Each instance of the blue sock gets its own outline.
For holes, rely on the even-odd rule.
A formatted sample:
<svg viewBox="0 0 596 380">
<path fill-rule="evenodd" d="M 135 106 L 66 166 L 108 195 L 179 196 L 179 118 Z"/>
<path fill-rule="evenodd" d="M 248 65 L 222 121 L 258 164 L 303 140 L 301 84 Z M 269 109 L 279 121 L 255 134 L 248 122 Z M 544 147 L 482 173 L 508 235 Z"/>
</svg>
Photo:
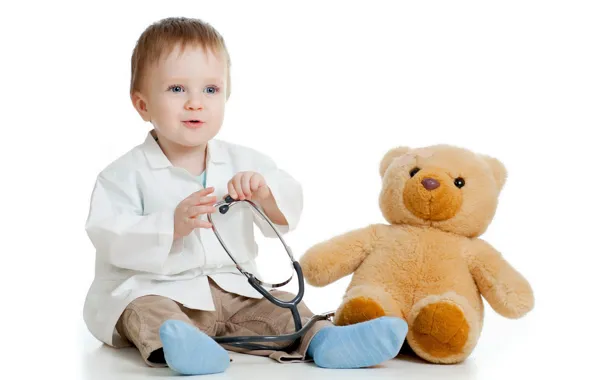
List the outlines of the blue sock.
<svg viewBox="0 0 596 380">
<path fill-rule="evenodd" d="M 164 355 L 166 362 L 171 369 L 183 375 L 197 375 L 210 374 L 224 372 L 230 364 L 230 358 L 226 350 L 220 346 L 217 342 L 194 326 L 179 320 L 167 320 L 160 328 L 159 332 L 163 347 Z"/>
<path fill-rule="evenodd" d="M 322 329 L 315 335 L 310 344 L 307 353 L 314 361 L 317 366 L 327 368 L 359 368 L 373 366 L 397 356 L 406 336 L 408 328 L 407 323 L 400 318 L 388 317 L 382 317 L 368 321 L 345 326 L 330 326 Z"/>
</svg>

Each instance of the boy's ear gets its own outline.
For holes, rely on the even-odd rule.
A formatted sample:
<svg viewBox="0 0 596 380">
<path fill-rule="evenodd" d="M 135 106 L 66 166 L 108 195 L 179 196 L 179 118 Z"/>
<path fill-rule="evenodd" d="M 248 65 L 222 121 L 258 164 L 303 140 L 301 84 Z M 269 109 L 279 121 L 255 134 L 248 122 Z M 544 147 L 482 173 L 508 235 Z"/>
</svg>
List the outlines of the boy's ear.
<svg viewBox="0 0 596 380">
<path fill-rule="evenodd" d="M 147 108 L 147 103 L 145 99 L 141 93 L 137 91 L 138 92 L 134 92 L 131 96 L 131 100 L 133 104 L 134 107 L 137 111 L 144 121 L 148 122 L 151 121 L 150 113 L 149 112 Z"/>
</svg>

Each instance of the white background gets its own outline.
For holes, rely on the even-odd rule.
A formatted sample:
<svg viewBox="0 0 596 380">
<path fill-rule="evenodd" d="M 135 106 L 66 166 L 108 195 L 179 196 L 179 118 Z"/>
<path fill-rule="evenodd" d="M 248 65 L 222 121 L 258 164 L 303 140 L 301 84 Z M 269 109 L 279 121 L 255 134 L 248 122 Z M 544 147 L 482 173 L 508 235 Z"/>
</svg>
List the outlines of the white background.
<svg viewBox="0 0 596 380">
<path fill-rule="evenodd" d="M 332 372 L 333 376 L 403 378 L 523 378 L 540 374 L 575 374 L 594 356 L 593 299 L 596 162 L 593 151 L 596 110 L 596 6 L 591 1 L 468 1 L 384 2 L 367 0 L 359 2 L 131 2 L 22 2 L 0 5 L 2 169 L 2 247 L 1 304 L 3 367 L 0 378 L 26 378 L 56 374 L 64 378 L 135 378 L 135 374 L 169 376 L 168 370 L 147 369 L 133 352 L 114 353 L 90 337 L 81 321 L 84 298 L 93 277 L 94 251 L 83 230 L 96 173 L 145 138 L 148 128 L 133 109 L 128 96 L 130 57 L 136 39 L 149 23 L 168 16 L 200 17 L 213 24 L 225 37 L 232 59 L 233 90 L 220 138 L 258 148 L 301 181 L 305 192 L 304 214 L 297 231 L 287 238 L 298 257 L 314 243 L 355 228 L 383 221 L 377 203 L 379 189 L 378 164 L 385 151 L 397 145 L 424 146 L 437 143 L 453 144 L 498 157 L 510 172 L 495 219 L 485 237 L 528 279 L 536 292 L 536 308 L 525 318 L 513 321 L 498 316 L 488 305 L 484 330 L 474 354 L 461 366 L 436 366 L 397 359 L 373 370 Z M 267 359 L 238 358 L 224 377 L 279 371 L 276 376 L 327 378 L 330 372 L 307 365 L 282 366 Z M 316 313 L 336 308 L 350 279 L 346 277 L 323 289 L 308 287 L 305 300 Z"/>
</svg>

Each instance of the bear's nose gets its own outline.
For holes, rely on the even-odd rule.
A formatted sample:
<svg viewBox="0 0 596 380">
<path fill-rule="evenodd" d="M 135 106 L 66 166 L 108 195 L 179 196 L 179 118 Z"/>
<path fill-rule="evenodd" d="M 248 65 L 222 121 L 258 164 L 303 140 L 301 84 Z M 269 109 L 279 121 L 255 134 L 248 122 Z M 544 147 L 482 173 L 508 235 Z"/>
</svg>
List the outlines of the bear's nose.
<svg viewBox="0 0 596 380">
<path fill-rule="evenodd" d="M 430 190 L 428 191 L 433 190 L 439 187 L 440 185 L 439 181 L 436 180 L 432 178 L 424 178 L 421 182 L 425 189 Z"/>
</svg>

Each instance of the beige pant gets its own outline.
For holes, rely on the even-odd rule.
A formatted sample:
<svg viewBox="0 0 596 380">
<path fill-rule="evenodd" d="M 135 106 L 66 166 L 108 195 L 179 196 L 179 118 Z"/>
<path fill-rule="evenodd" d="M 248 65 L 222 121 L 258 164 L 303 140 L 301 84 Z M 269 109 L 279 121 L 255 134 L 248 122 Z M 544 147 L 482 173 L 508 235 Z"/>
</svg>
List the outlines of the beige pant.
<svg viewBox="0 0 596 380">
<path fill-rule="evenodd" d="M 129 304 L 121 316 L 116 326 L 119 334 L 130 341 L 139 351 L 146 364 L 153 367 L 164 367 L 165 363 L 161 359 L 154 361 L 155 355 L 149 360 L 151 353 L 162 348 L 158 330 L 162 323 L 169 319 L 181 320 L 193 325 L 210 336 L 271 335 L 280 335 L 294 332 L 295 328 L 293 318 L 289 309 L 279 307 L 264 298 L 254 299 L 226 292 L 209 279 L 216 311 L 207 311 L 190 309 L 166 297 L 152 295 L 140 297 Z M 227 350 L 261 356 L 267 356 L 279 362 L 292 362 L 310 360 L 305 356 L 308 346 L 315 333 L 324 327 L 332 325 L 329 320 L 322 320 L 315 323 L 302 338 L 297 349 L 292 352 L 282 352 L 275 349 L 252 351 L 231 346 L 223 345 Z M 301 301 L 298 307 L 303 325 L 314 315 Z M 272 290 L 272 294 L 279 299 L 287 301 L 293 299 L 294 295 L 287 292 Z M 284 341 L 277 343 L 255 342 L 259 344 L 266 344 L 273 347 L 286 345 L 290 342 Z"/>
</svg>

